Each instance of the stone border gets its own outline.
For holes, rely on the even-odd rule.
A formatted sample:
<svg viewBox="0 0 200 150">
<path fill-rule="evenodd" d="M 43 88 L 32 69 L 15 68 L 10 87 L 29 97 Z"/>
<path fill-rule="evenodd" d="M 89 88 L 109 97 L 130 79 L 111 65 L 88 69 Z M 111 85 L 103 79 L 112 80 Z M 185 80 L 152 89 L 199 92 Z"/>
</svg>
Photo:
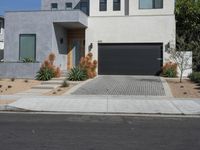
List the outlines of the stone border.
<svg viewBox="0 0 200 150">
<path fill-rule="evenodd" d="M 164 88 L 165 93 L 167 97 L 173 98 L 173 96 L 170 88 L 166 80 L 164 79 L 166 78 L 160 77 L 162 84 Z"/>
</svg>

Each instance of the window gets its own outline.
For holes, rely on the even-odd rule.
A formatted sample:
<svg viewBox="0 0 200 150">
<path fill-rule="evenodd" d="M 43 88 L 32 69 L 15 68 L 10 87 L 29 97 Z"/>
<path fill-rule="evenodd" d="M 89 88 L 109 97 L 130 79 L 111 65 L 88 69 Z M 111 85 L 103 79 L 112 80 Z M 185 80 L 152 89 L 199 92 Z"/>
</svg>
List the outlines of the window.
<svg viewBox="0 0 200 150">
<path fill-rule="evenodd" d="M 3 23 L 0 19 L 0 34 L 2 34 L 3 24 Z"/>
<path fill-rule="evenodd" d="M 100 0 L 99 9 L 101 11 L 107 11 L 107 0 Z"/>
<path fill-rule="evenodd" d="M 140 0 L 139 7 L 141 9 L 159 9 L 163 8 L 163 0 Z"/>
<path fill-rule="evenodd" d="M 120 9 L 121 3 L 120 5 L 120 0 L 113 0 L 113 10 L 115 11 L 119 11 Z"/>
<path fill-rule="evenodd" d="M 81 9 L 84 13 L 88 14 L 89 13 L 89 9 L 88 2 L 86 0 L 82 0 L 80 3 L 80 11 Z"/>
<path fill-rule="evenodd" d="M 72 3 L 68 3 L 64 4 L 66 5 L 66 10 L 71 10 L 72 8 Z"/>
<path fill-rule="evenodd" d="M 51 3 L 51 10 L 58 10 L 58 4 L 56 3 Z"/>
<path fill-rule="evenodd" d="M 19 60 L 23 60 L 25 58 L 29 58 L 33 60 L 37 59 L 36 58 L 36 35 L 34 34 L 20 34 L 19 41 Z"/>
</svg>

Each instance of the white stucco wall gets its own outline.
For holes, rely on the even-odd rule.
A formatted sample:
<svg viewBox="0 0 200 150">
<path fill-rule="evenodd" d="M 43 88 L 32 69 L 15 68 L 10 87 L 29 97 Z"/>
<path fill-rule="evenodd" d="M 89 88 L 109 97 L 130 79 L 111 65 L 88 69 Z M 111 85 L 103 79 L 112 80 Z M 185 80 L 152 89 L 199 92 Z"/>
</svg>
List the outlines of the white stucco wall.
<svg viewBox="0 0 200 150">
<path fill-rule="evenodd" d="M 86 33 L 86 51 L 88 50 L 88 46 L 92 43 L 93 43 L 93 47 L 92 52 L 93 52 L 96 59 L 97 59 L 98 47 L 98 42 L 107 43 L 163 43 L 163 50 L 165 54 L 165 47 L 170 41 L 175 41 L 175 17 L 171 15 L 169 16 L 165 15 L 167 16 L 134 16 L 112 17 L 89 17 L 88 20 L 88 24 L 89 28 L 87 28 Z M 165 55 L 164 56 L 164 62 L 165 60 Z"/>
<path fill-rule="evenodd" d="M 172 16 L 174 13 L 174 0 L 163 0 L 163 8 L 161 9 L 139 9 L 139 0 L 129 0 L 129 16 L 134 15 L 169 15 L 171 14 Z M 113 0 L 107 0 L 107 11 L 99 11 L 99 0 L 90 0 L 90 16 L 124 16 L 125 14 L 125 0 L 121 0 L 121 7 L 120 11 L 113 11 Z"/>
<path fill-rule="evenodd" d="M 192 72 L 193 57 L 191 56 L 193 55 L 192 52 L 193 51 L 185 51 L 187 52 L 183 52 L 185 60 L 188 60 L 186 61 L 188 65 L 184 65 L 186 68 L 183 73 L 183 77 L 188 77 L 188 74 L 189 76 Z M 165 61 L 168 62 L 169 62 L 178 63 L 176 62 L 170 57 L 170 53 L 165 53 L 165 57 L 169 58 Z M 180 76 L 181 72 L 179 67 L 177 67 L 177 70 L 178 74 L 176 75 Z M 185 62 L 184 64 L 186 64 Z"/>
<path fill-rule="evenodd" d="M 90 16 L 123 16 L 125 13 L 124 4 L 124 0 L 121 0 L 121 10 L 119 11 L 113 11 L 113 0 L 107 0 L 107 11 L 99 11 L 99 0 L 90 0 Z"/>
</svg>

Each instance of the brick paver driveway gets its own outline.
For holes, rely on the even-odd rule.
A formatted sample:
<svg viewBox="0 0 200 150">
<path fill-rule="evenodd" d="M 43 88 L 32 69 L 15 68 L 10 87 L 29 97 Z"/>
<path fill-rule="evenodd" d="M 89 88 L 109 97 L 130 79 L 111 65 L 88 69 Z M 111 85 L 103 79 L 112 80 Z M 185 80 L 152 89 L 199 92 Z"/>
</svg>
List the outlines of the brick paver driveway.
<svg viewBox="0 0 200 150">
<path fill-rule="evenodd" d="M 91 81 L 85 84 L 72 93 L 74 95 L 127 95 L 146 96 L 165 96 L 165 91 L 161 80 L 160 77 L 148 76 L 98 76 L 98 77 Z"/>
</svg>

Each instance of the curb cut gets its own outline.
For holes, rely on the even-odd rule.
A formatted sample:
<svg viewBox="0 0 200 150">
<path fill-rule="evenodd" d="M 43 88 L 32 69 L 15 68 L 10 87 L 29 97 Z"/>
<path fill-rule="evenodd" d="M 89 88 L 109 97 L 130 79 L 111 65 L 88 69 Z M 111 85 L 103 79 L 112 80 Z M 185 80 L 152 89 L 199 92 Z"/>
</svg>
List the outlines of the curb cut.
<svg viewBox="0 0 200 150">
<path fill-rule="evenodd" d="M 0 105 L 0 111 L 15 111 L 20 112 L 25 111 L 25 110 L 18 108 L 7 105 Z"/>
</svg>

